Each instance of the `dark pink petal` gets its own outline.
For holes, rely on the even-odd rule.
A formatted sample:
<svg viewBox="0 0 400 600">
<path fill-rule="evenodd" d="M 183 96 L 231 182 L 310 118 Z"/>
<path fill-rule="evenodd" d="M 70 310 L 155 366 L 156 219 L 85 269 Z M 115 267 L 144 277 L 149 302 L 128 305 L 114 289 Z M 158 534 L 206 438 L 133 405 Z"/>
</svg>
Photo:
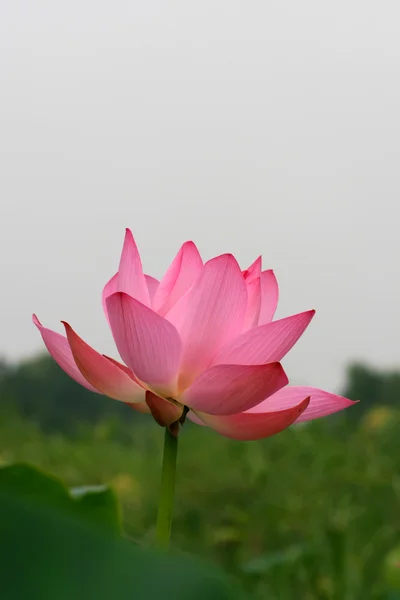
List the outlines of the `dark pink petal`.
<svg viewBox="0 0 400 600">
<path fill-rule="evenodd" d="M 153 301 L 159 285 L 159 281 L 155 278 L 151 276 L 147 275 L 145 275 L 145 279 L 147 284 L 149 295 L 151 304 L 152 306 Z M 114 290 L 117 291 L 123 291 L 121 290 Z"/>
<path fill-rule="evenodd" d="M 244 441 L 250 441 L 265 438 L 276 434 L 288 427 L 296 421 L 305 410 L 309 402 L 309 398 L 305 398 L 297 405 L 286 409 L 273 412 L 261 413 L 254 413 L 246 412 L 234 415 L 226 416 L 212 416 L 205 413 L 197 413 L 197 416 L 207 425 L 222 435 L 231 438 Z"/>
<path fill-rule="evenodd" d="M 99 393 L 83 376 L 79 370 L 74 360 L 67 338 L 58 333 L 43 326 L 35 315 L 33 315 L 32 320 L 40 332 L 47 349 L 52 357 L 63 370 L 73 379 L 78 383 L 93 392 Z"/>
<path fill-rule="evenodd" d="M 106 355 L 103 355 L 106 359 L 110 361 L 123 371 L 132 379 L 141 386 L 140 382 L 131 370 L 127 366 L 113 358 Z"/>
<path fill-rule="evenodd" d="M 259 364 L 280 361 L 293 346 L 301 336 L 315 314 L 314 309 L 306 312 L 295 315 L 260 326 L 256 327 L 245 332 L 227 344 L 213 360 L 213 364 Z"/>
<path fill-rule="evenodd" d="M 261 273 L 260 279 L 261 291 L 261 304 L 258 325 L 262 325 L 271 322 L 277 307 L 279 296 L 279 290 L 277 281 L 273 271 L 272 270 L 268 270 Z"/>
<path fill-rule="evenodd" d="M 117 276 L 117 287 L 116 291 L 123 292 L 129 295 L 148 307 L 150 302 L 149 292 L 143 271 L 140 256 L 132 234 L 130 230 L 126 228 L 126 233 L 118 271 Z"/>
<path fill-rule="evenodd" d="M 222 255 L 207 262 L 204 266 L 200 276 L 186 295 L 172 309 L 167 315 L 168 320 L 176 326 L 180 334 L 183 344 L 183 352 L 179 383 L 180 389 L 187 387 L 195 378 L 199 374 L 209 366 L 213 357 L 227 341 L 237 336 L 242 329 L 247 303 L 247 294 L 246 285 L 238 264 L 232 255 Z"/>
<path fill-rule="evenodd" d="M 145 402 L 139 401 L 141 402 L 126 402 L 131 408 L 143 414 L 151 414 L 150 410 Z M 118 361 L 110 357 L 103 355 L 108 360 L 115 364 L 137 383 L 141 387 L 142 387 L 139 381 L 135 377 L 130 369 Z"/>
<path fill-rule="evenodd" d="M 247 308 L 243 326 L 243 331 L 246 331 L 251 328 L 255 327 L 258 323 L 261 305 L 261 285 L 260 278 L 256 278 L 249 281 L 251 282 L 246 281 L 248 298 L 247 303 Z"/>
<path fill-rule="evenodd" d="M 128 375 L 125 370 L 120 368 L 113 362 L 92 348 L 78 336 L 68 323 L 63 322 L 66 332 L 68 341 L 76 364 L 80 371 L 87 381 L 103 394 L 113 399 L 128 403 L 145 403 L 145 390 Z"/>
<path fill-rule="evenodd" d="M 155 311 L 164 316 L 171 308 L 188 290 L 198 277 L 203 267 L 203 263 L 197 248 L 193 242 L 190 241 L 183 244 L 175 258 L 161 281 L 154 299 L 153 307 Z"/>
<path fill-rule="evenodd" d="M 113 358 L 106 355 L 103 355 L 106 359 L 110 361 L 123 371 L 141 387 L 142 387 L 140 382 L 135 376 L 131 370 L 122 363 Z M 149 409 L 146 403 L 141 402 L 137 403 L 128 403 L 130 407 L 135 410 L 144 414 L 151 414 Z"/>
<path fill-rule="evenodd" d="M 139 379 L 157 392 L 164 396 L 173 396 L 176 392 L 175 386 L 182 347 L 180 337 L 173 325 L 150 309 L 128 295 L 118 292 L 107 298 L 106 303 L 112 331 L 117 347 L 122 358 L 135 375 Z"/>
<path fill-rule="evenodd" d="M 318 389 L 307 386 L 288 386 L 271 395 L 267 400 L 252 408 L 247 412 L 254 414 L 290 408 L 295 406 L 305 397 L 310 397 L 310 401 L 306 410 L 297 418 L 297 422 L 311 420 L 329 415 L 335 413 L 351 406 L 356 403 L 346 398 Z"/>
<path fill-rule="evenodd" d="M 150 391 L 147 391 L 146 396 L 146 402 L 150 410 L 153 417 L 160 426 L 168 427 L 180 419 L 183 413 L 183 407 L 174 404 L 168 400 L 161 398 Z"/>
<path fill-rule="evenodd" d="M 259 256 L 250 267 L 246 270 L 242 272 L 245 279 L 248 284 L 251 281 L 260 277 L 261 273 L 262 258 L 263 257 Z"/>
<path fill-rule="evenodd" d="M 287 377 L 280 363 L 271 363 L 264 365 L 249 366 L 237 365 L 220 365 L 212 367 L 201 374 L 187 390 L 178 398 L 179 402 L 195 410 L 205 412 L 211 415 L 230 415 L 244 411 L 263 401 L 288 383 Z"/>
</svg>

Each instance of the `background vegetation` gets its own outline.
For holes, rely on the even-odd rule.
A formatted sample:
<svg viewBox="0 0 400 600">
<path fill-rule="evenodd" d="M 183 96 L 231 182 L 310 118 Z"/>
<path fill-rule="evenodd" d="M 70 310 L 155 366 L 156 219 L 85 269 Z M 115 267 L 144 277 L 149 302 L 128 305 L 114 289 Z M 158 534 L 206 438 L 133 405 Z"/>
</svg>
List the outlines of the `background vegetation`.
<svg viewBox="0 0 400 600">
<path fill-rule="evenodd" d="M 400 373 L 384 373 L 362 365 L 353 365 L 348 370 L 345 394 L 361 400 L 360 404 L 339 416 L 292 428 L 274 437 L 260 442 L 242 443 L 227 440 L 206 429 L 186 424 L 181 433 L 176 509 L 173 536 L 174 546 L 220 566 L 257 599 L 351 600 L 396 598 L 396 567 L 392 567 L 400 541 L 400 471 L 399 460 L 400 404 Z M 46 356 L 14 367 L 2 362 L 0 382 L 1 413 L 0 430 L 0 460 L 2 464 L 24 460 L 42 467 L 63 479 L 68 486 L 111 484 L 122 504 L 124 529 L 129 537 L 149 545 L 153 538 L 161 456 L 162 430 L 149 419 L 143 419 L 123 404 L 94 395 L 75 384 Z"/>
</svg>

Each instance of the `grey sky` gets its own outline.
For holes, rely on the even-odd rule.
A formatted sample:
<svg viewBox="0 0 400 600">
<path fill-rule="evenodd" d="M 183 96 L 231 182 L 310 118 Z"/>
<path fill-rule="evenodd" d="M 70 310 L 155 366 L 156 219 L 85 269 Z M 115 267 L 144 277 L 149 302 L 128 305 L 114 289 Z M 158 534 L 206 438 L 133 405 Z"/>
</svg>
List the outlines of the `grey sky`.
<svg viewBox="0 0 400 600">
<path fill-rule="evenodd" d="M 67 3 L 39 0 L 0 2 L 0 242 L 1 280 L 0 353 L 16 360 L 43 348 L 41 340 L 30 319 L 34 310 L 45 325 L 61 330 L 60 319 L 68 320 L 85 339 L 103 352 L 114 348 L 101 308 L 100 291 L 116 268 L 126 225 L 131 227 L 141 250 L 146 272 L 159 277 L 183 241 L 193 238 L 205 258 L 232 251 L 244 267 L 262 253 L 265 267 L 274 267 L 281 287 L 280 317 L 314 307 L 318 312 L 308 331 L 284 363 L 290 379 L 337 391 L 342 381 L 345 362 L 359 358 L 383 366 L 400 365 L 399 199 L 400 195 L 400 6 L 398 1 L 313 0 L 237 1 L 71 0 Z"/>
</svg>

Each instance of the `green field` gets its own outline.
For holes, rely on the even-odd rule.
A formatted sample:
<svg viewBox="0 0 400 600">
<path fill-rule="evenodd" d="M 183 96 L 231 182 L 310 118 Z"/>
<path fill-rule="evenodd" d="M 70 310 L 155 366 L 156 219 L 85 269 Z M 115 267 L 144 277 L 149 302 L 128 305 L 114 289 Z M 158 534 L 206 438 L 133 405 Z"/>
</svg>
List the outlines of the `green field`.
<svg viewBox="0 0 400 600">
<path fill-rule="evenodd" d="M 252 598 L 284 600 L 288 598 L 349 600 L 388 599 L 390 589 L 386 581 L 384 565 L 387 553 L 400 544 L 400 487 L 399 442 L 400 420 L 398 412 L 378 409 L 368 414 L 357 424 L 351 424 L 344 419 L 327 419 L 291 429 L 262 442 L 244 443 L 224 439 L 204 428 L 185 425 L 179 441 L 177 496 L 172 545 L 220 566 L 249 591 Z M 122 426 L 118 420 L 101 422 L 74 435 L 45 434 L 33 424 L 9 415 L 3 417 L 0 426 L 0 459 L 2 464 L 22 460 L 38 465 L 62 478 L 69 485 L 110 483 L 122 502 L 125 531 L 129 537 L 151 544 L 154 532 L 163 432 L 157 425 Z"/>
</svg>

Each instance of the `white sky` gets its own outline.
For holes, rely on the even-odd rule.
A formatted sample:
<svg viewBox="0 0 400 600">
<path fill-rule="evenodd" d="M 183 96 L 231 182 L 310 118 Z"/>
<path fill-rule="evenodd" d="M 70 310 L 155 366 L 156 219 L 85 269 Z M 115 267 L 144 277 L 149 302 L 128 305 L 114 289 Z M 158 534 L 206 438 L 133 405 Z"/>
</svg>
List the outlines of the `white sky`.
<svg viewBox="0 0 400 600">
<path fill-rule="evenodd" d="M 30 319 L 34 310 L 46 326 L 57 328 L 61 319 L 69 320 L 76 330 L 99 350 L 110 353 L 113 346 L 101 308 L 100 291 L 117 266 L 125 227 L 130 226 L 137 238 L 146 272 L 159 277 L 183 241 L 193 238 L 205 258 L 224 252 L 233 252 L 244 268 L 262 253 L 265 267 L 274 267 L 281 287 L 280 317 L 314 307 L 318 312 L 308 331 L 284 363 L 290 379 L 336 391 L 342 382 L 345 363 L 358 358 L 382 366 L 400 366 L 399 198 L 400 194 L 400 3 L 393 1 L 344 0 L 180 1 L 164 0 L 71 0 L 64 2 L 37 0 L 4 1 L 0 3 L 0 258 L 1 279 L 0 354 L 16 360 L 42 349 L 42 342 Z"/>
</svg>

